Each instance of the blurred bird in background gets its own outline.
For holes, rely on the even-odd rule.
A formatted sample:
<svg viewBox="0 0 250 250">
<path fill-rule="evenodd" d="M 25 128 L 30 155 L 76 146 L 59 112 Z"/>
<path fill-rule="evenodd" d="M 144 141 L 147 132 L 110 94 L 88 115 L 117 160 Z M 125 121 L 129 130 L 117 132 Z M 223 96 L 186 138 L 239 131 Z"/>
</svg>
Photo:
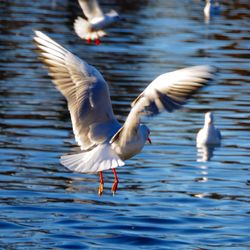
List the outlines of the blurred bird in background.
<svg viewBox="0 0 250 250">
<path fill-rule="evenodd" d="M 85 39 L 89 43 L 94 40 L 97 45 L 101 44 L 100 43 L 100 38 L 106 35 L 105 29 L 110 26 L 114 23 L 119 22 L 120 18 L 119 14 L 114 10 L 112 10 L 108 13 L 104 14 L 99 5 L 97 1 L 98 0 L 78 0 L 83 12 L 87 19 L 80 17 L 77 18 L 74 23 L 74 28 L 76 33 L 80 38 Z"/>
</svg>

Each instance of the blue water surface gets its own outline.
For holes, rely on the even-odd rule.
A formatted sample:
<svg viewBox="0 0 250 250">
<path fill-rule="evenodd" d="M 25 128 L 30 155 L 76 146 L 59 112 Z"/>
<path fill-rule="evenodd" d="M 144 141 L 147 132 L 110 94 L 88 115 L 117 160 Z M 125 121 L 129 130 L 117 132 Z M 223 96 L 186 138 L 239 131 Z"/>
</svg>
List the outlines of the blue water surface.
<svg viewBox="0 0 250 250">
<path fill-rule="evenodd" d="M 115 9 L 124 17 L 123 21 L 108 30 L 109 35 L 102 39 L 101 45 L 88 44 L 76 36 L 72 28 L 75 17 L 82 14 L 77 1 L 51 1 L 5 0 L 0 2 L 0 149 L 0 249 L 240 249 L 250 249 L 250 206 L 250 31 L 250 6 L 248 0 L 229 1 L 221 0 L 221 13 L 208 20 L 204 19 L 203 11 L 204 1 L 194 0 L 178 0 L 99 1 L 104 11 Z M 109 84 L 114 111 L 121 122 L 125 120 L 133 100 L 154 78 L 160 74 L 187 66 L 206 64 L 216 66 L 218 70 L 215 81 L 197 93 L 184 108 L 173 113 L 165 113 L 145 121 L 151 130 L 153 145 L 146 145 L 142 153 L 127 161 L 125 166 L 117 169 L 120 181 L 118 192 L 114 197 L 110 191 L 113 181 L 112 171 L 105 172 L 105 190 L 102 198 L 97 195 L 99 183 L 98 175 L 73 173 L 59 164 L 59 156 L 65 153 L 77 151 L 65 100 L 55 88 L 38 58 L 32 39 L 34 30 L 42 30 L 61 44 L 100 70 Z M 214 112 L 216 126 L 220 129 L 223 137 L 221 147 L 214 149 L 210 161 L 205 161 L 197 151 L 195 144 L 196 133 L 203 124 L 204 113 L 209 110 Z"/>
</svg>

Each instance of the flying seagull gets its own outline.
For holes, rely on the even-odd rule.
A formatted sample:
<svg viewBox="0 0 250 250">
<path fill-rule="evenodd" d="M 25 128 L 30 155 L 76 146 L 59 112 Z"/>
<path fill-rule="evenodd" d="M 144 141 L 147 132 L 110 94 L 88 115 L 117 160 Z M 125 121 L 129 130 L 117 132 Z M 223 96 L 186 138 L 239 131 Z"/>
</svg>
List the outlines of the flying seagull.
<svg viewBox="0 0 250 250">
<path fill-rule="evenodd" d="M 114 23 L 120 20 L 120 18 L 118 14 L 115 10 L 111 10 L 111 11 L 105 14 L 102 11 L 97 1 L 98 0 L 78 0 L 79 3 L 87 20 L 80 17 L 77 18 L 74 23 L 74 28 L 76 33 L 80 38 L 85 39 L 89 42 L 90 42 L 95 39 L 96 45 L 100 44 L 100 38 L 106 35 L 106 32 L 103 30 L 108 27 Z"/>
<path fill-rule="evenodd" d="M 86 173 L 99 173 L 100 178 L 99 195 L 102 195 L 104 187 L 104 181 L 102 171 L 112 169 L 114 174 L 114 181 L 111 192 L 115 193 L 118 185 L 118 180 L 116 168 L 125 164 L 124 161 L 132 157 L 140 152 L 149 138 L 150 131 L 148 127 L 141 123 L 141 116 L 153 116 L 158 114 L 164 110 L 170 112 L 180 108 L 193 93 L 202 86 L 206 85 L 209 80 L 213 78 L 214 68 L 205 65 L 190 67 L 163 74 L 159 76 L 148 85 L 145 89 L 131 104 L 132 108 L 123 125 L 118 122 L 112 110 L 110 95 L 108 86 L 101 74 L 97 69 L 79 58 L 70 52 L 40 31 L 35 31 L 34 41 L 39 49 L 41 58 L 43 62 L 48 68 L 49 74 L 53 79 L 53 83 L 66 99 L 71 117 L 73 129 L 76 141 L 81 148 L 82 152 L 76 154 L 61 156 L 61 163 L 71 170 Z"/>
</svg>

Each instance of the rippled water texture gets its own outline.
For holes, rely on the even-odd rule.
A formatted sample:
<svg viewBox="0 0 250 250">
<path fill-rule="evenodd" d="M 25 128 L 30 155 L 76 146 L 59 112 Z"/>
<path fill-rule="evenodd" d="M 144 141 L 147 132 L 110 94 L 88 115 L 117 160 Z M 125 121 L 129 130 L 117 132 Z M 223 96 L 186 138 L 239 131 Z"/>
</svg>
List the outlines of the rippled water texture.
<svg viewBox="0 0 250 250">
<path fill-rule="evenodd" d="M 214 249 L 250 249 L 250 222 L 249 218 L 250 184 L 250 120 L 250 6 L 248 0 L 221 1 L 222 12 L 208 21 L 204 20 L 203 11 L 204 1 L 194 0 L 152 0 L 100 1 L 104 10 L 115 9 L 124 17 L 126 21 L 110 29 L 109 36 L 103 39 L 101 46 L 89 45 L 77 37 L 72 30 L 73 19 L 82 13 L 76 1 L 45 0 L 41 1 L 19 0 L 7 1 L 0 1 L 0 82 L 0 129 L 0 249 L 128 249 Z M 75 152 L 77 148 L 73 137 L 70 120 L 65 101 L 52 84 L 47 72 L 39 61 L 32 40 L 33 32 L 37 29 L 45 32 L 85 60 L 94 65 L 102 72 L 110 87 L 114 110 L 122 122 L 130 110 L 129 103 L 159 74 L 187 66 L 202 64 L 211 64 L 219 68 L 216 80 L 202 90 L 182 109 L 171 114 L 165 113 L 146 121 L 150 128 L 153 145 L 147 145 L 142 153 L 127 162 L 126 166 L 118 169 L 120 181 L 118 193 L 113 197 L 110 190 L 113 180 L 112 171 L 105 172 L 106 189 L 102 198 L 97 197 L 98 176 L 70 172 L 59 163 L 59 156 L 67 152 Z M 207 162 L 198 154 L 195 144 L 196 133 L 203 123 L 204 113 L 209 110 L 214 111 L 216 126 L 221 129 L 223 138 L 221 147 L 214 149 L 212 158 Z"/>
</svg>

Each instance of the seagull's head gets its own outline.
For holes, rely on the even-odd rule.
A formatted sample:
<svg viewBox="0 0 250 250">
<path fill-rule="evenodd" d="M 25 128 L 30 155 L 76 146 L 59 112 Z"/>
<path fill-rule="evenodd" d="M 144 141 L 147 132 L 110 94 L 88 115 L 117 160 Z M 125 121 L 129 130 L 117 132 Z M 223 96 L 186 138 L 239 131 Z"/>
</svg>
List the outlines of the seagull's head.
<svg viewBox="0 0 250 250">
<path fill-rule="evenodd" d="M 152 142 L 149 136 L 150 135 L 150 131 L 148 127 L 146 125 L 142 124 L 141 123 L 140 127 L 143 135 L 145 139 L 145 141 L 148 141 L 151 145 L 152 143 Z"/>
<path fill-rule="evenodd" d="M 106 15 L 111 18 L 113 22 L 117 22 L 121 20 L 121 18 L 119 14 L 114 10 L 112 10 Z"/>
<path fill-rule="evenodd" d="M 122 19 L 119 15 L 115 15 L 113 18 L 114 22 L 118 22 L 122 20 Z"/>
<path fill-rule="evenodd" d="M 213 116 L 212 112 L 207 112 L 205 115 L 205 124 L 212 124 L 214 119 Z"/>
</svg>

